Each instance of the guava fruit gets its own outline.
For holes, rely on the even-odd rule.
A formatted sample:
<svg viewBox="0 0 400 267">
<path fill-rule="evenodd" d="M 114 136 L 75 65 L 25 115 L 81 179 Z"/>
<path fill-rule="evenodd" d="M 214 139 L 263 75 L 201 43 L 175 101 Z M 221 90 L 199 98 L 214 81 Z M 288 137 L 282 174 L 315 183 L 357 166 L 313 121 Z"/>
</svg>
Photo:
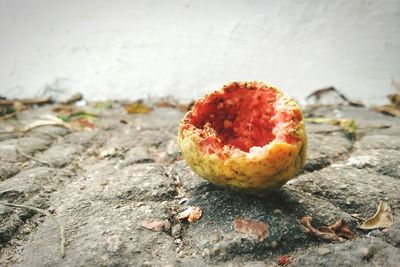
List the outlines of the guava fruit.
<svg viewBox="0 0 400 267">
<path fill-rule="evenodd" d="M 273 86 L 259 81 L 251 81 L 249 82 L 234 82 L 224 85 L 223 88 L 205 96 L 196 102 L 190 111 L 186 113 L 179 126 L 178 144 L 184 159 L 195 173 L 212 183 L 250 193 L 258 193 L 280 187 L 297 175 L 304 164 L 306 157 L 307 138 L 300 106 L 292 99 Z"/>
</svg>

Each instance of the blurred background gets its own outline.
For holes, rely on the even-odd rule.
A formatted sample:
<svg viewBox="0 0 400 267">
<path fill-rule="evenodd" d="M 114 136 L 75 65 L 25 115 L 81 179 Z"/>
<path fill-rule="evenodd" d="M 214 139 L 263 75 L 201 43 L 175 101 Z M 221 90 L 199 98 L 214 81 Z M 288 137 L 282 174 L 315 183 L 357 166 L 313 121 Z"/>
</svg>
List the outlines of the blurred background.
<svg viewBox="0 0 400 267">
<path fill-rule="evenodd" d="M 0 0 L 0 95 L 9 98 L 36 97 L 50 94 L 59 99 L 80 91 L 88 100 L 123 99 L 135 99 L 163 96 L 171 96 L 183 100 L 196 98 L 232 80 L 261 80 L 274 84 L 303 103 L 306 96 L 317 89 L 333 86 L 353 100 L 359 100 L 367 104 L 387 103 L 386 94 L 398 92 L 397 85 L 400 81 L 400 0 L 338 0 L 334 1 L 316 0 L 290 1 L 256 0 L 204 0 L 200 1 L 182 0 L 161 1 L 157 0 L 134 0 L 108 1 L 104 0 L 66 1 L 44 0 Z"/>
</svg>

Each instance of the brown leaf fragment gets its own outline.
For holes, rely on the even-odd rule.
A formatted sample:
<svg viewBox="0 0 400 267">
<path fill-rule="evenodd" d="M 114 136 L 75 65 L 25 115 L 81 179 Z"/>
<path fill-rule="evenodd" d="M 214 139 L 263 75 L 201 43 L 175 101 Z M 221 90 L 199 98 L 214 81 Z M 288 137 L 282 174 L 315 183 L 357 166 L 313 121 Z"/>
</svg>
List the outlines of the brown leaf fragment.
<svg viewBox="0 0 400 267">
<path fill-rule="evenodd" d="M 379 228 L 387 228 L 391 226 L 393 224 L 394 220 L 391 210 L 390 206 L 386 203 L 381 201 L 378 207 L 377 211 L 374 216 L 370 218 L 363 222 L 361 226 L 358 227 L 362 229 L 369 230 Z"/>
<path fill-rule="evenodd" d="M 188 218 L 188 222 L 195 222 L 199 220 L 201 218 L 202 214 L 202 209 L 199 207 L 195 207 L 193 211 L 190 214 Z"/>
<path fill-rule="evenodd" d="M 19 102 L 23 104 L 24 105 L 40 105 L 52 103 L 52 101 L 51 97 L 46 97 L 44 98 L 26 99 L 18 99 L 14 100 L 0 99 L 0 106 L 13 106 L 15 102 Z"/>
<path fill-rule="evenodd" d="M 199 220 L 201 218 L 202 214 L 202 209 L 199 207 L 188 207 L 188 208 L 178 214 L 177 217 L 178 220 L 186 220 L 189 222 L 195 222 Z"/>
<path fill-rule="evenodd" d="M 141 226 L 149 230 L 150 230 L 154 231 L 159 232 L 163 230 L 167 230 L 170 228 L 170 224 L 168 221 L 154 220 L 146 220 L 141 223 Z"/>
<path fill-rule="evenodd" d="M 378 106 L 373 108 L 374 110 L 374 111 L 397 117 L 400 117 L 400 109 L 394 105 L 392 104 L 387 104 L 389 105 Z"/>
<path fill-rule="evenodd" d="M 324 226 L 316 228 L 311 224 L 312 218 L 311 216 L 304 216 L 300 221 L 300 225 L 302 225 L 305 232 L 310 235 L 314 236 L 323 240 L 343 242 L 347 239 L 355 239 L 354 235 L 348 228 L 347 222 L 343 219 L 338 220 L 337 222 L 332 225 L 328 226 Z"/>
<path fill-rule="evenodd" d="M 234 220 L 234 228 L 236 232 L 248 235 L 252 238 L 257 242 L 261 242 L 266 239 L 269 235 L 269 225 L 265 222 L 254 220 L 247 220 L 238 218 Z"/>
<path fill-rule="evenodd" d="M 332 225 L 328 226 L 328 228 L 335 232 L 338 237 L 347 238 L 345 239 L 353 240 L 355 239 L 355 235 L 348 229 L 349 226 L 347 222 L 343 219 L 339 219 L 337 222 Z"/>
<path fill-rule="evenodd" d="M 80 128 L 85 129 L 94 129 L 96 128 L 96 124 L 95 124 L 89 120 L 87 119 L 80 119 L 76 121 Z"/>
</svg>

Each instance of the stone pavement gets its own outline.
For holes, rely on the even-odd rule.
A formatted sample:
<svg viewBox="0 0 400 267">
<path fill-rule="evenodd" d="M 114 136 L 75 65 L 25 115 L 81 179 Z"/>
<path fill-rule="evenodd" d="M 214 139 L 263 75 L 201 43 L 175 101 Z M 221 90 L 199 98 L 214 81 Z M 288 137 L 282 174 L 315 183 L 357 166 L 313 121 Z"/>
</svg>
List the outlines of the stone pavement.
<svg viewBox="0 0 400 267">
<path fill-rule="evenodd" d="M 19 113 L 18 120 L 0 120 L 0 202 L 41 208 L 39 212 L 32 209 L 0 205 L 0 265 L 13 266 L 278 266 L 280 256 L 287 256 L 291 266 L 399 266 L 400 258 L 400 119 L 377 113 L 365 108 L 343 107 L 331 107 L 307 108 L 303 113 L 307 117 L 349 118 L 354 120 L 357 126 L 356 136 L 351 137 L 338 125 L 307 123 L 309 144 L 307 161 L 303 173 L 282 188 L 262 196 L 249 196 L 212 186 L 195 175 L 181 158 L 176 142 L 177 126 L 184 113 L 174 108 L 157 108 L 148 114 L 128 115 L 117 106 L 109 110 L 102 110 L 95 129 L 88 131 L 74 131 L 58 126 L 45 126 L 32 129 L 23 136 L 7 131 L 34 122 L 39 116 L 52 113 L 52 105 Z M 306 215 L 311 215 L 316 226 L 330 225 L 341 218 L 345 219 L 358 238 L 341 243 L 330 243 L 305 234 L 298 221 Z M 374 214 L 380 201 L 389 203 L 395 217 L 395 224 L 388 229 L 367 231 L 356 228 L 360 222 L 350 214 L 369 219 Z M 239 218 L 264 222 L 268 225 L 268 236 L 261 241 L 235 230 L 234 221 Z M 190 223 L 177 219 L 177 214 L 189 206 L 201 207 L 203 214 L 199 221 Z M 153 231 L 142 227 L 143 223 L 152 220 L 162 223 L 162 227 Z M 65 257 L 60 252 L 61 236 L 65 238 Z"/>
</svg>

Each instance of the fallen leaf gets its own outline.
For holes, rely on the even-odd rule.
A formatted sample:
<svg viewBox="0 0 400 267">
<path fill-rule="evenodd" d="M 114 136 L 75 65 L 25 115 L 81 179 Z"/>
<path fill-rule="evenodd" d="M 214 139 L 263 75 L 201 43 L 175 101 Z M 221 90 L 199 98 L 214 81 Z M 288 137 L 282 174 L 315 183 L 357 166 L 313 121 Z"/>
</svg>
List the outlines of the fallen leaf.
<svg viewBox="0 0 400 267">
<path fill-rule="evenodd" d="M 143 114 L 147 113 L 151 111 L 151 108 L 145 104 L 144 105 L 143 101 L 139 100 L 139 101 L 134 102 L 126 106 L 125 105 L 125 110 L 126 110 L 128 114 Z"/>
<path fill-rule="evenodd" d="M 397 94 L 392 94 L 388 95 L 388 97 L 392 104 L 399 109 L 400 109 L 400 93 L 395 93 Z"/>
<path fill-rule="evenodd" d="M 199 207 L 188 207 L 188 208 L 178 214 L 177 217 L 178 220 L 186 220 L 189 222 L 195 222 L 199 220 L 201 218 L 202 214 L 202 209 Z"/>
<path fill-rule="evenodd" d="M 284 256 L 280 256 L 278 260 L 278 265 L 283 266 L 285 266 L 289 264 L 290 262 L 290 260 L 287 256 L 283 255 Z"/>
<path fill-rule="evenodd" d="M 400 110 L 397 106 L 393 104 L 389 104 L 389 105 L 378 106 L 373 108 L 374 110 L 375 111 L 389 115 L 397 117 L 400 117 Z"/>
<path fill-rule="evenodd" d="M 337 222 L 332 225 L 328 226 L 324 226 L 316 228 L 311 224 L 312 218 L 311 216 L 304 216 L 300 221 L 300 225 L 302 225 L 304 230 L 306 233 L 314 236 L 323 240 L 343 242 L 347 239 L 353 240 L 355 237 L 353 233 L 349 230 L 347 222 L 343 219 L 338 220 Z"/>
<path fill-rule="evenodd" d="M 101 102 L 96 102 L 94 105 L 95 108 L 104 110 L 111 109 L 113 105 L 113 101 L 112 100 L 109 100 Z"/>
<path fill-rule="evenodd" d="M 350 231 L 348 227 L 349 227 L 348 223 L 343 219 L 339 219 L 337 222 L 332 225 L 328 226 L 328 228 L 334 231 L 338 237 L 347 238 L 345 239 L 353 240 L 356 238 L 354 234 Z"/>
<path fill-rule="evenodd" d="M 381 201 L 378 207 L 377 211 L 374 216 L 370 218 L 363 222 L 361 226 L 358 227 L 362 229 L 369 230 L 379 228 L 387 228 L 391 226 L 393 224 L 394 220 L 391 210 L 390 205 L 389 207 L 387 203 Z"/>
<path fill-rule="evenodd" d="M 98 115 L 94 113 L 88 112 L 81 110 L 79 110 L 74 112 L 69 116 L 69 120 L 73 121 L 74 120 L 87 119 L 85 120 L 94 121 L 98 116 Z"/>
<path fill-rule="evenodd" d="M 99 115 L 89 112 L 82 110 L 76 110 L 74 106 L 69 106 L 63 105 L 65 106 L 58 106 L 52 110 L 58 113 L 57 117 L 63 121 L 64 122 L 69 124 L 73 130 L 91 130 L 95 128 L 96 128 L 96 126 L 95 122 L 97 119 Z"/>
<path fill-rule="evenodd" d="M 322 117 L 313 117 L 309 118 L 305 118 L 305 121 L 310 123 L 319 124 L 327 124 L 340 126 L 343 131 L 349 136 L 352 137 L 355 135 L 357 127 L 355 121 L 352 119 L 338 119 Z M 318 131 L 321 132 L 332 132 L 336 130 L 329 130 L 327 131 Z"/>
<path fill-rule="evenodd" d="M 96 125 L 92 122 L 87 119 L 80 119 L 76 121 L 77 125 L 79 125 L 78 130 L 83 129 L 81 128 L 86 129 L 95 129 L 96 127 Z M 75 128 L 76 130 L 76 127 Z"/>
<path fill-rule="evenodd" d="M 257 242 L 261 242 L 266 239 L 269 235 L 269 225 L 265 222 L 254 220 L 247 220 L 238 218 L 234 220 L 234 228 L 236 232 L 242 233 L 247 235 L 254 239 Z"/>
<path fill-rule="evenodd" d="M 195 207 L 193 211 L 190 214 L 188 218 L 188 222 L 195 222 L 199 220 L 201 218 L 202 214 L 202 209 L 199 207 Z"/>
<path fill-rule="evenodd" d="M 350 136 L 354 136 L 356 132 L 356 128 L 357 128 L 354 120 L 350 119 L 340 119 L 339 122 L 340 127 Z"/>
<path fill-rule="evenodd" d="M 316 124 L 331 124 L 335 121 L 336 121 L 335 119 L 323 117 L 311 117 L 303 119 L 307 122 L 313 123 Z"/>
<path fill-rule="evenodd" d="M 345 240 L 344 239 L 337 236 L 332 230 L 327 227 L 321 227 L 317 229 L 311 225 L 312 217 L 310 216 L 305 216 L 300 220 L 300 224 L 304 227 L 304 232 L 305 230 L 306 234 L 312 235 L 321 239 L 331 241 L 337 241 L 342 242 Z"/>
<path fill-rule="evenodd" d="M 50 125 L 56 125 L 64 127 L 70 129 L 70 126 L 69 126 L 59 118 L 55 116 L 48 114 L 49 115 L 44 115 L 42 116 L 37 120 L 29 124 L 25 127 L 22 130 L 26 132 L 38 127 Z"/>
<path fill-rule="evenodd" d="M 156 231 L 158 232 L 163 230 L 167 230 L 170 228 L 170 224 L 168 221 L 154 220 L 146 220 L 141 223 L 141 226 L 149 230 Z"/>
<path fill-rule="evenodd" d="M 383 113 L 389 115 L 393 116 L 400 117 L 400 93 L 398 93 L 394 94 L 388 95 L 388 97 L 391 103 L 386 105 L 378 106 L 374 108 L 375 111 Z M 398 83 L 393 83 L 398 87 L 399 86 Z"/>
</svg>

